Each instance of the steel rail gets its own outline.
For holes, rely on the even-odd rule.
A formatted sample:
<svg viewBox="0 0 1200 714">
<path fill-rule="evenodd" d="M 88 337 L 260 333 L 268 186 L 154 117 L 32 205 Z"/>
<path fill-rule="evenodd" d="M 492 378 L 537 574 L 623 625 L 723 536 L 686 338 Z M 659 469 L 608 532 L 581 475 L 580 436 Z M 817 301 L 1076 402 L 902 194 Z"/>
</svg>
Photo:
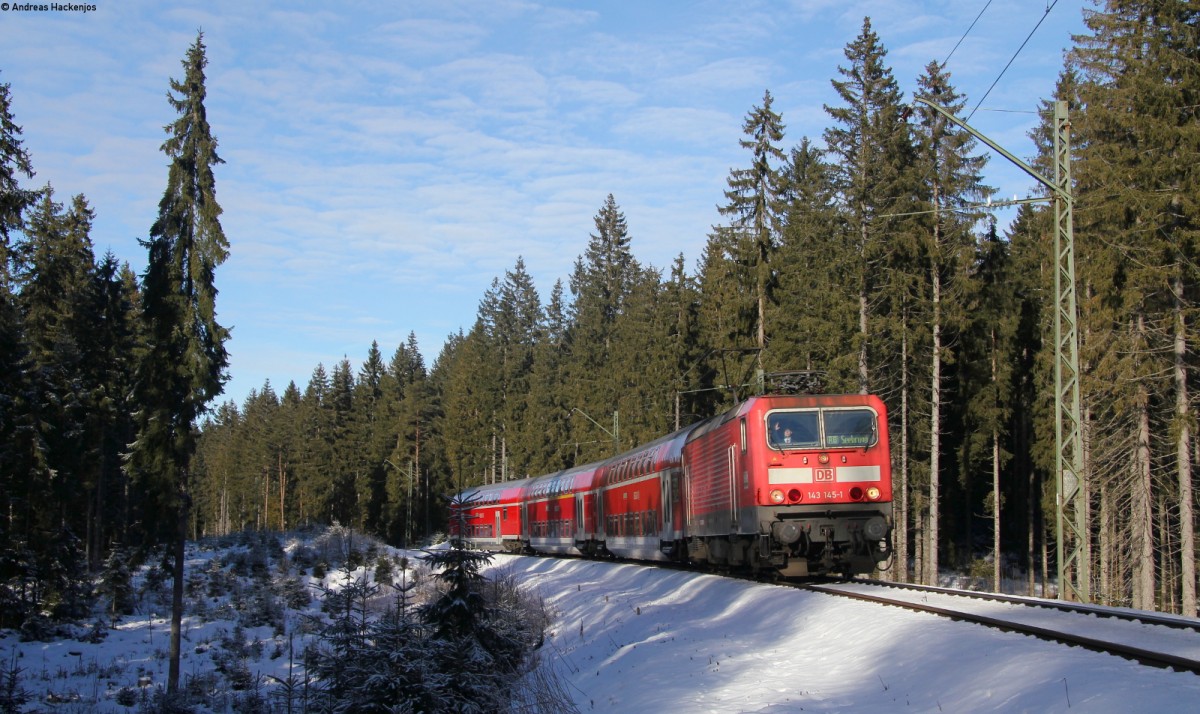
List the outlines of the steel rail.
<svg viewBox="0 0 1200 714">
<path fill-rule="evenodd" d="M 842 582 L 856 584 L 959 596 L 1004 603 L 1023 605 L 1129 621 L 1135 621 L 1179 629 L 1192 630 L 1200 633 L 1200 620 L 1147 611 L 1117 610 L 1096 605 L 987 592 L 974 591 L 907 583 L 903 583 L 857 578 L 852 578 Z"/>
<path fill-rule="evenodd" d="M 1151 651 L 1129 645 L 1101 640 L 973 613 L 839 589 L 835 586 L 812 584 L 799 584 L 795 587 L 834 596 L 845 597 L 879 604 L 896 606 L 919 612 L 925 612 L 942 616 L 950 619 L 970 622 L 1008 631 L 1031 635 L 1040 639 L 1080 646 L 1094 651 L 1117 655 L 1146 665 L 1200 674 L 1200 661 L 1165 653 Z"/>
</svg>

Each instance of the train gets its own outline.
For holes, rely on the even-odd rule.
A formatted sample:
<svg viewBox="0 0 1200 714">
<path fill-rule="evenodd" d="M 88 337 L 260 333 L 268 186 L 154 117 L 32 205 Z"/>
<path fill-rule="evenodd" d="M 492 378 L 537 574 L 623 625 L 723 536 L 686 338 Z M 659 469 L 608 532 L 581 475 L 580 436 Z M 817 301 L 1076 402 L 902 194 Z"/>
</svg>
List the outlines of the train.
<svg viewBox="0 0 1200 714">
<path fill-rule="evenodd" d="M 543 475 L 467 488 L 457 495 L 449 531 L 471 548 L 494 552 L 558 554 L 691 564 L 716 570 L 790 579 L 814 576 L 860 575 L 885 568 L 892 555 L 892 483 L 886 407 L 876 395 L 764 394 L 746 398 L 727 411 L 607 459 Z"/>
</svg>

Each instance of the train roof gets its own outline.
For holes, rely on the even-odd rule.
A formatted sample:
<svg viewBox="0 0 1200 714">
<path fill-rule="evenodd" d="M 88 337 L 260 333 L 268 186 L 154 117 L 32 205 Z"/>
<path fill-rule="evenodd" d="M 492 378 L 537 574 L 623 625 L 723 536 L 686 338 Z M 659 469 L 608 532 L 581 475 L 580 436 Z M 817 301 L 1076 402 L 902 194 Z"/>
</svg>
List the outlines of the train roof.
<svg viewBox="0 0 1200 714">
<path fill-rule="evenodd" d="M 519 496 L 526 486 L 532 479 L 525 478 L 521 479 L 469 487 L 462 492 L 463 499 L 477 505 L 483 505 L 508 500 L 514 500 Z"/>
<path fill-rule="evenodd" d="M 596 469 L 600 466 L 598 462 L 578 466 L 529 479 L 525 489 L 525 497 L 547 496 L 591 489 Z"/>
<path fill-rule="evenodd" d="M 883 410 L 883 402 L 875 395 L 853 394 L 798 394 L 757 395 L 746 398 L 720 414 L 700 421 L 609 458 L 538 476 L 498 483 L 470 487 L 463 492 L 463 497 L 483 504 L 536 497 L 544 497 L 589 490 L 615 478 L 623 479 L 653 472 L 680 461 L 682 448 L 687 442 L 731 420 L 760 408 L 804 408 L 870 405 L 878 410 Z"/>
</svg>

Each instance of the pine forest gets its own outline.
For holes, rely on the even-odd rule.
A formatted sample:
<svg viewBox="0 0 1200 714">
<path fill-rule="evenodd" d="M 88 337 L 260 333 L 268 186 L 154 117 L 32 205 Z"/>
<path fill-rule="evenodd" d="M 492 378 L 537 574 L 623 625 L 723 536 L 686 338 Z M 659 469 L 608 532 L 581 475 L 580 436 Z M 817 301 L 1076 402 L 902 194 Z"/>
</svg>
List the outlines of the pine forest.
<svg viewBox="0 0 1200 714">
<path fill-rule="evenodd" d="M 239 403 L 222 398 L 228 330 L 216 321 L 221 264 L 239 241 L 220 226 L 218 133 L 205 116 L 205 46 L 199 37 L 183 59 L 183 79 L 170 81 L 166 187 L 144 241 L 148 264 L 140 276 L 112 255 L 95 256 L 90 202 L 34 184 L 34 149 L 25 145 L 7 84 L 0 88 L 0 627 L 20 627 L 28 618 L 75 616 L 89 581 L 115 557 L 181 559 L 183 541 L 249 530 L 272 531 L 335 523 L 395 545 L 422 544 L 446 529 L 448 497 L 465 486 L 547 473 L 612 455 L 722 411 L 758 388 L 759 374 L 804 370 L 822 374 L 824 392 L 879 394 L 889 407 L 895 499 L 895 579 L 936 584 L 939 572 L 966 572 L 1020 593 L 1055 593 L 1054 213 L 1048 201 L 1026 201 L 1006 229 L 986 209 L 989 152 L 973 135 L 906 94 L 889 66 L 885 39 L 867 19 L 843 51 L 822 136 L 791 137 L 769 90 L 744 115 L 741 167 L 730 170 L 719 204 L 721 223 L 693 241 L 703 252 L 659 267 L 638 260 L 636 234 L 612 193 L 599 204 L 572 271 L 552 286 L 535 286 L 523 257 L 481 290 L 477 315 L 440 346 L 363 344 L 361 358 L 314 365 L 307 384 L 264 384 Z M 1083 453 L 1082 484 L 1089 527 L 1080 544 L 1097 603 L 1197 615 L 1195 537 L 1200 291 L 1200 6 L 1184 0 L 1112 0 L 1086 15 L 1088 34 L 1077 37 L 1054 87 L 1047 87 L 1033 165 L 1052 175 L 1054 103 L 1066 101 L 1070 114 Z M 970 106 L 942 65 L 932 60 L 911 82 L 912 92 L 961 117 Z"/>
</svg>

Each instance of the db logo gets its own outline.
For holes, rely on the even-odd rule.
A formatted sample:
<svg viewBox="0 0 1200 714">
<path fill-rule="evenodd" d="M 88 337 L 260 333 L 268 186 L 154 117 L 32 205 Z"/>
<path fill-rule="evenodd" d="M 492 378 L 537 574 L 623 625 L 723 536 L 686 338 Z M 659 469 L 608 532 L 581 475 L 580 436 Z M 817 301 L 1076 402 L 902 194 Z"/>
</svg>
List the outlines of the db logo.
<svg viewBox="0 0 1200 714">
<path fill-rule="evenodd" d="M 833 468 L 818 468 L 814 470 L 814 481 L 820 483 L 829 482 L 833 482 L 835 481 Z"/>
</svg>

